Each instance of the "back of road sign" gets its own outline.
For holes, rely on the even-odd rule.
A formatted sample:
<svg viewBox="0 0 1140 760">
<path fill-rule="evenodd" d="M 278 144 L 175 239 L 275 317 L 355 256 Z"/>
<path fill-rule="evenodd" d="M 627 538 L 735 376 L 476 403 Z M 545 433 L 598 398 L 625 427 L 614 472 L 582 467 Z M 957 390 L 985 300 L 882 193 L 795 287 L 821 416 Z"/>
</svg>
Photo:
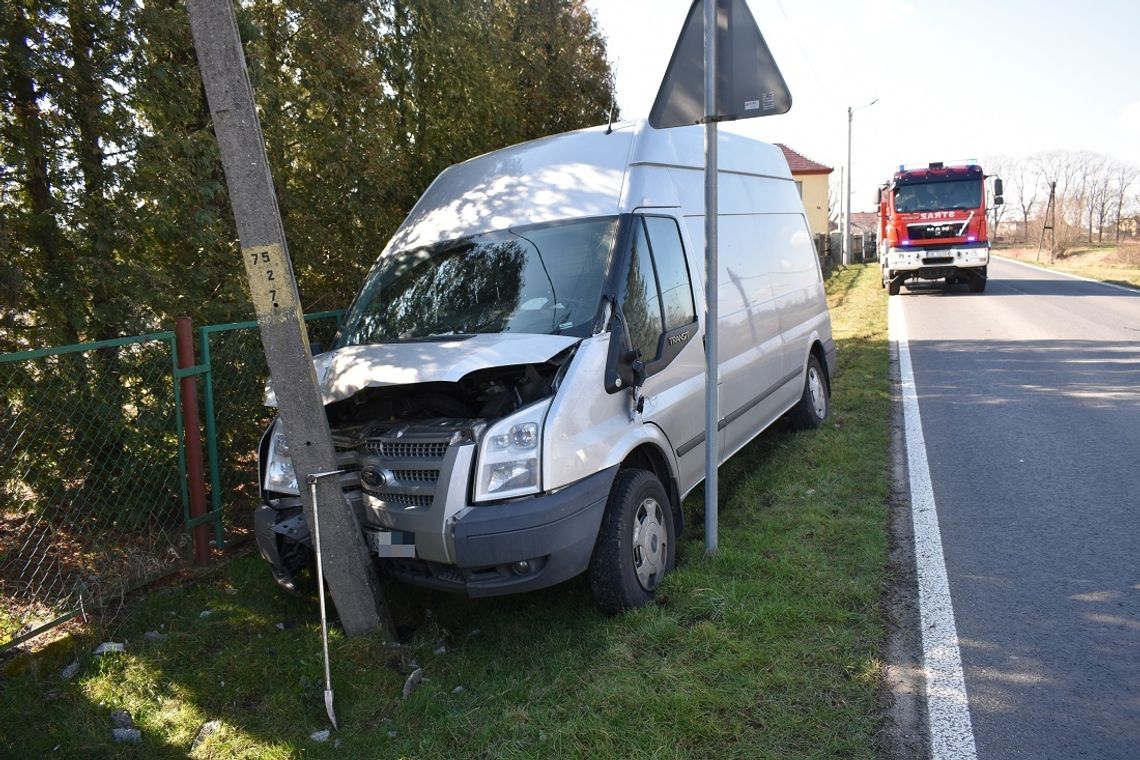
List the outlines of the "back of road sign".
<svg viewBox="0 0 1140 760">
<path fill-rule="evenodd" d="M 705 119 L 704 2 L 717 2 L 717 55 L 716 112 L 712 115 L 716 122 L 782 114 L 791 108 L 791 95 L 749 9 L 745 0 L 694 0 L 649 116 L 649 123 L 657 129 L 702 123 Z"/>
</svg>

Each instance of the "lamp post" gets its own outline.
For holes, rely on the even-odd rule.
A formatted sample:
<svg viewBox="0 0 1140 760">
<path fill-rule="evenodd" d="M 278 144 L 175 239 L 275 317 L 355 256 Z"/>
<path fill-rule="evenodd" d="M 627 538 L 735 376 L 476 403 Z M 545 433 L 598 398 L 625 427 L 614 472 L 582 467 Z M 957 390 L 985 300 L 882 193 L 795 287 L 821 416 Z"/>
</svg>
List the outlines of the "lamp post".
<svg viewBox="0 0 1140 760">
<path fill-rule="evenodd" d="M 846 186 L 846 209 L 844 215 L 842 250 L 842 265 L 847 266 L 851 263 L 850 238 L 851 192 L 852 139 L 852 124 L 854 111 L 869 107 L 877 103 L 878 97 L 870 102 L 855 108 L 849 106 L 847 110 L 848 116 L 847 157 Z"/>
</svg>

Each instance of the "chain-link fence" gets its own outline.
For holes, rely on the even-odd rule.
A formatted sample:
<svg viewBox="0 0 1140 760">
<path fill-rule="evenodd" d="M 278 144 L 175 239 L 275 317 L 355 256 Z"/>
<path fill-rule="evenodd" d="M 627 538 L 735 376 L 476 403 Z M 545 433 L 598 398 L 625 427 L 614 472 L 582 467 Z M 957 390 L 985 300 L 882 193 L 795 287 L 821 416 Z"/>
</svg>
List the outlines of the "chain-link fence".
<svg viewBox="0 0 1140 760">
<path fill-rule="evenodd" d="M 142 581 L 159 576 L 181 562 L 189 542 L 184 526 L 185 485 L 181 476 L 183 455 L 178 389 L 172 374 L 176 365 L 173 333 L 166 333 L 37 351 L 0 355 L 0 547 L 0 646 L 94 607 Z"/>
<path fill-rule="evenodd" d="M 0 649 L 8 647 L 184 565 L 190 558 L 189 514 L 175 333 L 165 333 L 13 354 L 0 354 L 0 562 Z M 218 542 L 230 543 L 248 534 L 257 497 L 256 458 L 258 438 L 273 414 L 263 405 L 267 370 L 256 322 L 200 328 L 199 364 L 203 405 L 212 510 Z M 338 327 L 340 311 L 307 315 L 312 344 L 330 345 Z"/>
<path fill-rule="evenodd" d="M 203 327 L 199 329 L 199 361 L 210 368 L 203 401 L 210 486 L 211 511 L 222 514 L 229 542 L 246 537 L 252 529 L 252 509 L 258 494 L 256 456 L 260 437 L 276 412 L 264 405 L 267 368 L 255 321 Z M 323 347 L 330 347 L 337 330 L 342 312 L 334 311 L 305 315 L 313 354 Z"/>
</svg>

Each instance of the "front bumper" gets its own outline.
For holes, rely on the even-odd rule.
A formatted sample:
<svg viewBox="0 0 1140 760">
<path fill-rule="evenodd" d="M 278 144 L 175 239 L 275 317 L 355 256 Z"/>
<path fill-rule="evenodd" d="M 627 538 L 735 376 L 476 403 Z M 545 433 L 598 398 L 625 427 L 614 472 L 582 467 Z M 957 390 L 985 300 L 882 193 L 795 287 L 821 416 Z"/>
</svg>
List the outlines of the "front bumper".
<svg viewBox="0 0 1140 760">
<path fill-rule="evenodd" d="M 975 270 L 989 265 L 989 246 L 952 246 L 936 248 L 921 247 L 905 248 L 890 248 L 883 263 L 893 279 L 919 278 L 924 279 L 937 279 L 956 276 L 963 269 Z"/>
<path fill-rule="evenodd" d="M 373 555 L 388 573 L 408 583 L 480 597 L 517 593 L 548 587 L 582 574 L 588 566 L 617 467 L 614 466 L 557 491 L 491 505 L 465 506 L 457 511 L 449 510 L 445 531 L 446 557 L 440 555 L 440 536 L 433 531 L 422 536 L 411 527 L 426 528 L 421 518 L 406 525 L 399 512 L 385 510 L 382 516 L 364 507 L 365 537 Z M 299 507 L 276 509 L 263 504 L 254 515 L 257 543 L 279 583 L 291 578 L 296 568 L 289 568 L 282 544 L 293 540 L 309 542 L 309 534 Z M 407 538 L 415 544 L 414 556 L 377 556 L 377 548 L 395 545 Z"/>
</svg>

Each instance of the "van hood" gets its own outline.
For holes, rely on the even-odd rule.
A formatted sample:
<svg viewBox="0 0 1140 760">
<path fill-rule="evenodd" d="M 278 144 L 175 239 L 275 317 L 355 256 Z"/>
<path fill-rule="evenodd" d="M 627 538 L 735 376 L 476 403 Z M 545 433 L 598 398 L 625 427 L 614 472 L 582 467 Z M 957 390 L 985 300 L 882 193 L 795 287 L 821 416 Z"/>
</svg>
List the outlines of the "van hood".
<svg viewBox="0 0 1140 760">
<path fill-rule="evenodd" d="M 314 364 L 324 405 L 344 400 L 369 387 L 430 382 L 453 382 L 474 371 L 493 367 L 545 362 L 579 341 L 576 337 L 534 334 L 480 334 L 413 342 L 360 345 L 341 348 L 314 357 Z M 270 380 L 267 384 L 266 405 L 277 406 Z"/>
</svg>

